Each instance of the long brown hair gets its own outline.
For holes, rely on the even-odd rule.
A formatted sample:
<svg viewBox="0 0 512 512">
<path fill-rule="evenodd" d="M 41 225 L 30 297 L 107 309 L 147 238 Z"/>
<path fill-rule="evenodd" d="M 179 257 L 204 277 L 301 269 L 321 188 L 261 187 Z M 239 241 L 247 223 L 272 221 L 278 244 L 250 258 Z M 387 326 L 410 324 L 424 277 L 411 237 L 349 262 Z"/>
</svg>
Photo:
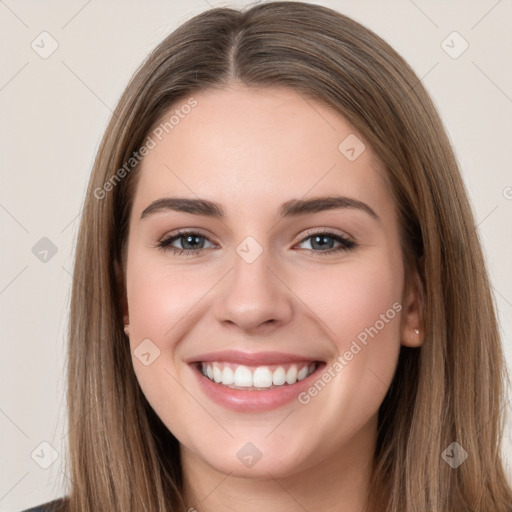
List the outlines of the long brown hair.
<svg viewBox="0 0 512 512">
<path fill-rule="evenodd" d="M 254 87 L 285 86 L 334 109 L 354 126 L 386 169 L 399 214 L 403 251 L 408 267 L 417 271 L 422 292 L 425 343 L 419 348 L 401 350 L 396 375 L 379 412 L 379 426 L 374 475 L 385 491 L 377 497 L 385 512 L 512 511 L 512 498 L 499 457 L 505 371 L 493 300 L 472 213 L 454 155 L 438 115 L 421 82 L 404 60 L 381 38 L 354 21 L 330 9 L 304 2 L 262 3 L 247 9 L 214 8 L 194 17 L 168 36 L 150 55 L 135 74 L 118 103 L 98 151 L 85 200 L 77 244 L 70 317 L 68 367 L 69 442 L 71 487 L 66 508 L 74 512 L 187 510 L 182 498 L 182 477 L 178 442 L 149 406 L 137 382 L 122 318 L 123 280 L 117 269 L 123 267 L 128 220 L 137 179 L 138 157 L 133 156 L 148 140 L 148 135 L 172 107 L 189 102 L 195 93 L 235 81 Z M 455 470 L 443 460 L 442 452 L 455 441 L 469 454 L 467 460 Z"/>
</svg>

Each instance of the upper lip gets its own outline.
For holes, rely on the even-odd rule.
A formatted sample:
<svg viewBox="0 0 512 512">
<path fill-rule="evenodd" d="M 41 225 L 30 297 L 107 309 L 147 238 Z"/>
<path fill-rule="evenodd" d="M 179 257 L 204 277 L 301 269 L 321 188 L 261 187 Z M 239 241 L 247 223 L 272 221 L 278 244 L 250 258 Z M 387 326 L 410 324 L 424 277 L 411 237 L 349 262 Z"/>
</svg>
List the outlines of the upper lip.
<svg viewBox="0 0 512 512">
<path fill-rule="evenodd" d="M 294 354 L 279 352 L 258 352 L 254 353 L 232 350 L 225 350 L 223 351 L 211 352 L 199 355 L 189 359 L 186 363 L 190 364 L 204 362 L 227 362 L 244 365 L 253 366 L 271 365 L 298 362 L 305 362 L 318 361 L 314 357 L 304 356 Z"/>
</svg>

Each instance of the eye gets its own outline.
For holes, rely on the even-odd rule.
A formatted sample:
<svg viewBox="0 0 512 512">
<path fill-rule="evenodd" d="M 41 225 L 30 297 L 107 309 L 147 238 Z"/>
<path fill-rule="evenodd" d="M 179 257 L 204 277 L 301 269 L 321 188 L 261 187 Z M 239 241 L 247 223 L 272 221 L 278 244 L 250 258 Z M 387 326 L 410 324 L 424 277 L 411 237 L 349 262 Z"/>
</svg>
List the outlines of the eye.
<svg viewBox="0 0 512 512">
<path fill-rule="evenodd" d="M 311 247 L 306 249 L 322 255 L 336 253 L 342 251 L 348 251 L 356 246 L 355 242 L 342 235 L 326 230 L 310 234 L 299 243 L 301 244 L 308 242 Z M 337 248 L 332 246 L 337 243 Z"/>
<path fill-rule="evenodd" d="M 211 243 L 210 248 L 215 246 L 208 238 L 201 233 L 196 231 L 182 231 L 162 239 L 157 243 L 156 247 L 165 251 L 170 251 L 174 254 L 181 255 L 190 255 L 197 254 L 205 249 L 205 243 Z M 314 232 L 301 240 L 300 244 L 309 243 L 310 248 L 306 247 L 305 249 L 321 255 L 336 253 L 342 251 L 348 251 L 356 246 L 355 242 L 342 235 L 326 230 Z M 338 244 L 337 248 L 332 246 Z"/>
<path fill-rule="evenodd" d="M 205 248 L 205 240 L 211 243 L 208 238 L 198 232 L 192 231 L 183 231 L 160 240 L 157 245 L 158 248 L 166 251 L 170 250 L 175 254 L 196 254 Z M 180 245 L 177 247 L 174 245 L 176 242 Z"/>
</svg>

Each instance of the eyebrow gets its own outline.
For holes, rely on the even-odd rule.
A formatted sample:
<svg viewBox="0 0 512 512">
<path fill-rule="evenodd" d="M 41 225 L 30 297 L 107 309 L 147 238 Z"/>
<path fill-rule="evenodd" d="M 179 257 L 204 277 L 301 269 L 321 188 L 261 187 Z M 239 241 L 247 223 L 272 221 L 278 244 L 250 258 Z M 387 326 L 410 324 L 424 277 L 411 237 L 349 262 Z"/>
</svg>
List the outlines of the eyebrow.
<svg viewBox="0 0 512 512">
<path fill-rule="evenodd" d="M 380 220 L 378 215 L 370 206 L 363 202 L 352 198 L 337 195 L 333 196 L 326 196 L 309 199 L 292 199 L 282 204 L 278 213 L 278 218 L 293 217 L 335 209 L 352 209 L 361 211 L 366 213 L 376 220 Z M 203 199 L 196 199 L 181 197 L 166 197 L 154 201 L 144 209 L 141 215 L 142 220 L 154 214 L 170 210 L 215 218 L 221 220 L 225 219 L 226 215 L 223 206 L 218 203 Z"/>
</svg>

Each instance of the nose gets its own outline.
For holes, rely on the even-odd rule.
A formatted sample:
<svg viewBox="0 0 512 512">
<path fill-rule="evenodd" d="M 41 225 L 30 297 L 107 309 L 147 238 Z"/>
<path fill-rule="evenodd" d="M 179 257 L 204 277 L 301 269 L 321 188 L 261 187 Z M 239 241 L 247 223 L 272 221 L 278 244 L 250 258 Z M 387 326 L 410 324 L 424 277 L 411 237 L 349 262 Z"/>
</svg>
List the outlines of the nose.
<svg viewBox="0 0 512 512">
<path fill-rule="evenodd" d="M 272 330 L 289 322 L 292 316 L 293 308 L 292 300 L 293 294 L 283 281 L 272 262 L 268 251 L 264 251 L 254 262 L 249 263 L 235 253 L 233 267 L 224 280 L 222 288 L 215 303 L 214 312 L 216 319 L 224 325 L 237 328 L 241 331 L 252 334 L 267 334 Z"/>
</svg>

